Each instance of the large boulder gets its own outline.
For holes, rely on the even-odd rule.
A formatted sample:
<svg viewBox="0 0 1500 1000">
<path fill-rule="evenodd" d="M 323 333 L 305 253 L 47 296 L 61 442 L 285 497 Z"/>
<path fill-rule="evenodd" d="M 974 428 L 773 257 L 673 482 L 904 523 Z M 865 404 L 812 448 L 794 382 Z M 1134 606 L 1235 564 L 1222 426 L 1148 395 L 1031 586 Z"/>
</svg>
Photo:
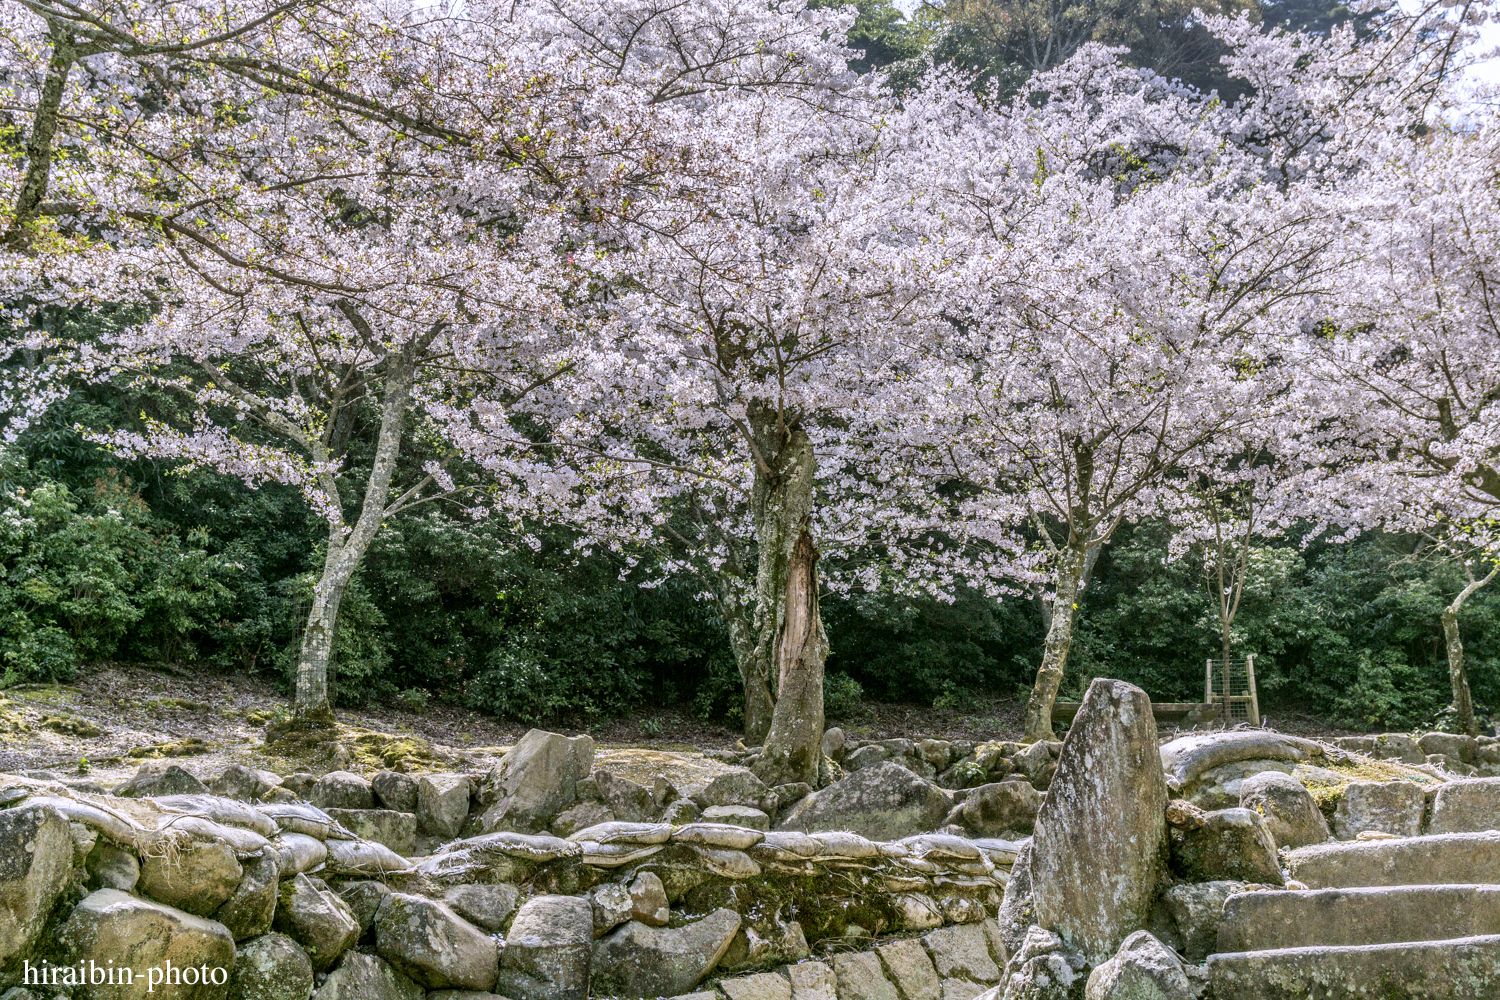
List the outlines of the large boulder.
<svg viewBox="0 0 1500 1000">
<path fill-rule="evenodd" d="M 899 765 L 886 761 L 872 765 L 805 797 L 783 816 L 776 829 L 807 832 L 830 831 L 851 831 L 874 841 L 891 841 L 937 829 L 951 807 L 951 800 L 944 790 Z"/>
<path fill-rule="evenodd" d="M 1335 809 L 1334 831 L 1339 839 L 1354 839 L 1360 832 L 1371 831 L 1390 834 L 1399 837 L 1411 837 L 1420 835 L 1426 803 L 1424 787 L 1413 782 L 1392 781 L 1388 782 L 1354 782 L 1347 785 Z"/>
<path fill-rule="evenodd" d="M 53 908 L 69 880 L 75 852 L 68 821 L 52 807 L 24 806 L 0 811 L 0 967 L 31 952 L 41 936 Z"/>
<path fill-rule="evenodd" d="M 1032 833 L 1043 798 L 1030 783 L 1015 780 L 981 785 L 968 791 L 959 809 L 958 820 L 969 831 L 977 837 L 997 837 Z"/>
<path fill-rule="evenodd" d="M 423 1000 L 425 993 L 422 987 L 379 957 L 356 952 L 348 952 L 334 971 L 327 977 L 314 996 L 314 1000 Z"/>
<path fill-rule="evenodd" d="M 763 783 L 759 777 L 747 768 L 736 768 L 716 776 L 699 789 L 693 790 L 689 796 L 702 809 L 719 806 L 743 806 L 758 809 L 769 814 L 776 811 L 778 804 L 775 792 Z"/>
<path fill-rule="evenodd" d="M 712 971 L 728 949 L 740 927 L 741 917 L 733 910 L 721 908 L 694 922 L 678 928 L 652 927 L 632 919 L 594 945 L 592 963 L 595 993 L 625 997 L 653 997 L 685 994 Z"/>
<path fill-rule="evenodd" d="M 376 774 L 371 781 L 372 790 L 376 798 L 378 807 L 399 812 L 416 814 L 418 802 L 418 781 L 416 777 L 403 773 L 391 771 L 384 771 Z"/>
<path fill-rule="evenodd" d="M 222 840 L 205 840 L 183 837 L 169 841 L 164 837 L 159 846 L 144 852 L 138 888 L 145 894 L 159 901 L 201 916 L 210 916 L 234 894 L 243 876 L 243 869 L 232 846 Z"/>
<path fill-rule="evenodd" d="M 599 795 L 600 802 L 620 821 L 639 822 L 651 819 L 658 811 L 651 789 L 627 778 L 615 775 L 606 770 L 594 770 L 593 776 Z"/>
<path fill-rule="evenodd" d="M 269 771 L 254 769 L 238 764 L 232 764 L 207 784 L 208 791 L 217 796 L 246 801 L 255 801 L 259 800 L 276 788 L 281 787 L 282 781 L 280 777 Z"/>
<path fill-rule="evenodd" d="M 590 958 L 594 943 L 594 910 L 587 898 L 550 895 L 535 897 L 525 903 L 514 917 L 503 953 L 496 989 L 514 1000 L 586 1000 L 590 990 Z M 667 994 L 682 991 L 666 990 Z"/>
<path fill-rule="evenodd" d="M 1167 791 L 1149 697 L 1139 687 L 1102 677 L 1091 683 L 1060 752 L 1057 771 L 1037 818 L 1030 859 L 1030 876 L 1036 923 L 1059 934 L 1067 946 L 1083 953 L 1092 964 L 1108 959 L 1128 934 L 1145 926 L 1165 873 L 1168 854 L 1165 815 Z"/>
<path fill-rule="evenodd" d="M 315 971 L 325 972 L 332 968 L 342 954 L 355 944 L 362 931 L 351 907 L 338 896 L 302 873 L 280 884 L 279 900 L 273 920 L 274 929 L 290 936 L 306 950 Z"/>
<path fill-rule="evenodd" d="M 391 893 L 380 905 L 374 924 L 377 952 L 397 969 L 428 989 L 456 988 L 486 990 L 495 984 L 498 971 L 498 957 L 496 941 L 461 917 L 444 903 L 404 893 Z"/>
<path fill-rule="evenodd" d="M 1474 738 L 1463 734 L 1432 732 L 1424 735 L 1415 741 L 1424 755 L 1442 754 L 1453 761 L 1461 761 L 1466 764 L 1474 764 L 1476 758 L 1477 742 Z"/>
<path fill-rule="evenodd" d="M 238 946 L 233 973 L 230 978 L 228 1000 L 307 1000 L 312 994 L 314 975 L 308 955 L 293 941 L 283 934 L 269 933 Z"/>
<path fill-rule="evenodd" d="M 1327 822 L 1310 792 L 1295 777 L 1269 770 L 1248 778 L 1241 784 L 1240 805 L 1261 815 L 1277 847 L 1291 849 L 1327 841 L 1331 836 Z"/>
<path fill-rule="evenodd" d="M 236 962 L 234 939 L 223 925 L 177 909 L 111 889 L 101 889 L 84 898 L 74 909 L 57 934 L 57 945 L 64 964 L 93 963 L 92 967 L 113 967 L 132 970 L 132 984 L 112 990 L 107 994 L 93 993 L 100 1000 L 157 1000 L 225 1000 L 229 975 Z M 195 984 L 167 985 L 160 981 L 152 982 L 152 972 L 164 973 L 168 963 L 179 970 L 193 969 Z M 91 994 L 79 992 L 74 997 L 89 998 Z M 202 982 L 205 966 L 209 983 Z"/>
<path fill-rule="evenodd" d="M 1080 974 L 1083 959 L 1067 950 L 1061 937 L 1039 926 L 1030 926 L 1023 938 L 1020 946 L 1010 958 L 992 998 L 987 994 L 987 1000 L 1055 1000 L 1073 1000 L 1076 993 L 1074 986 Z"/>
<path fill-rule="evenodd" d="M 331 817 L 362 839 L 383 845 L 398 854 L 409 857 L 414 854 L 418 823 L 415 814 L 383 809 L 355 810 L 331 808 L 327 811 Z"/>
<path fill-rule="evenodd" d="M 90 890 L 101 888 L 114 888 L 126 892 L 132 892 L 140 879 L 140 863 L 135 851 L 121 847 L 101 837 L 96 843 L 85 861 L 88 877 L 88 886 Z M 9 843 L 8 839 L 0 833 L 0 843 Z"/>
<path fill-rule="evenodd" d="M 245 859 L 241 864 L 243 875 L 232 895 L 213 914 L 214 919 L 224 924 L 238 941 L 265 935 L 271 930 L 279 886 L 279 866 L 276 853 L 266 848 L 261 855 Z"/>
<path fill-rule="evenodd" d="M 373 791 L 369 783 L 359 775 L 345 771 L 333 771 L 322 776 L 313 786 L 307 796 L 310 803 L 320 809 L 338 808 L 343 809 L 371 809 L 375 807 Z"/>
<path fill-rule="evenodd" d="M 1201 883 L 1187 883 L 1174 886 L 1163 893 L 1162 906 L 1177 939 L 1173 944 L 1189 961 L 1200 962 L 1209 954 L 1217 950 L 1219 927 L 1226 900 L 1230 895 L 1245 889 L 1245 883 L 1231 880 L 1221 880 Z"/>
<path fill-rule="evenodd" d="M 141 766 L 136 774 L 116 788 L 113 794 L 124 797 L 153 797 L 182 794 L 206 794 L 209 790 L 205 784 L 179 765 L 151 762 Z"/>
<path fill-rule="evenodd" d="M 416 825 L 426 833 L 447 840 L 458 836 L 469 814 L 472 782 L 466 775 L 450 773 L 423 774 L 418 780 L 418 793 L 416 813 Z"/>
<path fill-rule="evenodd" d="M 481 830 L 486 833 L 502 830 L 531 833 L 545 830 L 552 818 L 575 802 L 575 784 L 591 772 L 595 742 L 587 735 L 572 738 L 539 730 L 530 730 L 507 754 L 485 780 L 484 797 L 492 802 L 481 818 Z"/>
<path fill-rule="evenodd" d="M 462 917 L 489 933 L 499 932 L 516 911 L 520 893 L 517 886 L 507 883 L 493 884 L 468 884 L 455 886 L 444 892 L 443 901 Z"/>
<path fill-rule="evenodd" d="M 1480 832 L 1500 829 L 1500 778 L 1482 778 L 1448 782 L 1439 787 L 1434 798 L 1426 832 L 1433 834 Z"/>
<path fill-rule="evenodd" d="M 1171 836 L 1171 859 L 1173 868 L 1185 880 L 1195 882 L 1235 880 L 1281 886 L 1284 882 L 1277 856 L 1277 847 L 1260 814 L 1243 807 L 1207 812 L 1203 825 L 1193 829 L 1173 829 Z"/>
<path fill-rule="evenodd" d="M 1148 932 L 1138 931 L 1126 938 L 1114 957 L 1093 969 L 1087 981 L 1085 1000 L 1194 1000 L 1195 991 L 1185 972 L 1181 959 Z"/>
<path fill-rule="evenodd" d="M 1316 742 L 1267 730 L 1248 730 L 1184 736 L 1161 746 L 1159 752 L 1161 767 L 1181 785 L 1184 797 L 1190 798 L 1193 787 L 1205 773 L 1227 764 L 1249 761 L 1278 761 L 1293 765 L 1324 757 L 1326 750 Z"/>
</svg>

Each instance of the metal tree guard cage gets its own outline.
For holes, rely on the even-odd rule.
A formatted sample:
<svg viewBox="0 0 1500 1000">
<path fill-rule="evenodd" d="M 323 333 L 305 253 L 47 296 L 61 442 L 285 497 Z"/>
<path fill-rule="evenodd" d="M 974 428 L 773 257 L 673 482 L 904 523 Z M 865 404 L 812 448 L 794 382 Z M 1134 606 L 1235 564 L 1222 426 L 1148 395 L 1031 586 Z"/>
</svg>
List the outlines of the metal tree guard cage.
<svg viewBox="0 0 1500 1000">
<path fill-rule="evenodd" d="M 1261 725 L 1254 668 L 1255 654 L 1249 654 L 1244 659 L 1207 659 L 1205 686 L 1205 701 L 1218 707 L 1226 729 L 1244 721 L 1257 728 Z"/>
</svg>

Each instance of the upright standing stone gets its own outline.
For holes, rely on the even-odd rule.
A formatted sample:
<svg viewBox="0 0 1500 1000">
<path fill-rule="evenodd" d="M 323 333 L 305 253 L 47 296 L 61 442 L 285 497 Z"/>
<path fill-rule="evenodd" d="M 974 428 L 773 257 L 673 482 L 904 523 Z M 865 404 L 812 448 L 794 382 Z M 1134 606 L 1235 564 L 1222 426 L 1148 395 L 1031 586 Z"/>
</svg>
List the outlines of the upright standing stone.
<svg viewBox="0 0 1500 1000">
<path fill-rule="evenodd" d="M 1167 863 L 1165 811 L 1167 792 L 1149 697 L 1141 689 L 1120 681 L 1099 678 L 1092 682 L 1061 750 L 1056 774 L 1037 818 L 1030 860 L 1030 876 L 1037 923 L 1059 934 L 1069 947 L 1081 951 L 1094 964 L 1109 959 L 1127 935 L 1145 926 Z"/>
<path fill-rule="evenodd" d="M 482 817 L 481 828 L 486 833 L 501 830 L 532 833 L 546 829 L 552 819 L 575 801 L 575 785 L 591 772 L 595 741 L 587 735 L 572 738 L 539 730 L 530 730 L 507 754 L 486 779 L 483 800 L 492 803 Z"/>
<path fill-rule="evenodd" d="M 0 812 L 0 964 L 8 964 L 28 954 L 40 940 L 53 908 L 66 886 L 73 860 L 73 847 L 68 821 L 54 809 L 47 807 L 20 807 Z"/>
</svg>

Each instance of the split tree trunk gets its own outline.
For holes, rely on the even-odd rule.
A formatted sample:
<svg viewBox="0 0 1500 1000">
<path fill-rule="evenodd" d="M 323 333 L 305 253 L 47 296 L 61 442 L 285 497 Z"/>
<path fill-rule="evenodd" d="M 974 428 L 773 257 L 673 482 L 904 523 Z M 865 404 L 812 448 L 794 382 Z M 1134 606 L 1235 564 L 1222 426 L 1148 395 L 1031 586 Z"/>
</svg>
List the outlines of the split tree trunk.
<svg viewBox="0 0 1500 1000">
<path fill-rule="evenodd" d="M 789 564 L 795 547 L 811 518 L 816 467 L 812 443 L 802 426 L 784 426 L 777 409 L 755 405 L 749 415 L 752 438 L 758 454 L 752 502 L 758 552 L 752 629 L 756 645 L 739 664 L 745 689 L 744 729 L 747 745 L 763 744 L 771 731 L 778 694 L 772 685 L 779 680 L 775 646 L 781 627 Z"/>
<path fill-rule="evenodd" d="M 778 690 L 771 727 L 756 772 L 767 785 L 801 782 L 816 786 L 819 769 L 824 722 L 823 689 L 824 666 L 829 648 L 820 618 L 817 569 L 818 553 L 805 521 L 794 546 L 787 568 L 782 621 L 776 643 Z"/>
<path fill-rule="evenodd" d="M 366 486 L 360 517 L 351 530 L 340 521 L 330 521 L 328 548 L 321 577 L 314 588 L 313 600 L 303 637 L 297 668 L 293 724 L 302 727 L 332 726 L 334 719 L 330 703 L 328 678 L 333 656 L 339 610 L 344 592 L 383 522 L 414 381 L 416 348 L 411 346 L 388 359 L 375 455 Z M 322 486 L 334 503 L 338 501 L 337 485 L 329 474 Z"/>
<path fill-rule="evenodd" d="M 1055 737 L 1051 722 L 1052 709 L 1064 674 L 1078 608 L 1078 600 L 1088 563 L 1088 549 L 1071 542 L 1059 555 L 1056 591 L 1051 610 L 1051 617 L 1043 657 L 1026 710 L 1024 736 L 1026 741 L 1051 740 Z"/>
<path fill-rule="evenodd" d="M 1463 651 L 1458 624 L 1458 608 L 1456 602 L 1443 610 L 1441 619 L 1446 642 L 1450 679 L 1454 705 L 1464 732 L 1471 737 L 1478 735 L 1478 727 L 1463 659 Z"/>
</svg>

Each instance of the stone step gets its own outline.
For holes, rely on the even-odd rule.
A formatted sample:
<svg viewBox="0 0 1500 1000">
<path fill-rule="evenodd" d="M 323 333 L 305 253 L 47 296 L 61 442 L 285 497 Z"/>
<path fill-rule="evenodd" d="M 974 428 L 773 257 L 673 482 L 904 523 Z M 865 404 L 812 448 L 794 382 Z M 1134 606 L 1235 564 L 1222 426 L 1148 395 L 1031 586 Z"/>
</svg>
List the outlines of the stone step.
<svg viewBox="0 0 1500 1000">
<path fill-rule="evenodd" d="M 1290 877 L 1314 889 L 1409 885 L 1445 885 L 1487 883 L 1500 883 L 1500 832 L 1431 835 L 1387 840 L 1330 842 L 1291 850 L 1284 855 Z"/>
<path fill-rule="evenodd" d="M 1444 940 L 1500 934 L 1500 885 L 1422 885 L 1298 891 L 1267 890 L 1232 894 L 1226 898 L 1219 926 L 1217 951 L 1229 953 L 1321 946 L 1344 946 Z"/>
<path fill-rule="evenodd" d="M 1476 1000 L 1500 996 L 1500 934 L 1449 940 L 1351 946 L 1326 946 L 1215 954 L 1208 957 L 1209 996 L 1216 1000 Z"/>
</svg>

